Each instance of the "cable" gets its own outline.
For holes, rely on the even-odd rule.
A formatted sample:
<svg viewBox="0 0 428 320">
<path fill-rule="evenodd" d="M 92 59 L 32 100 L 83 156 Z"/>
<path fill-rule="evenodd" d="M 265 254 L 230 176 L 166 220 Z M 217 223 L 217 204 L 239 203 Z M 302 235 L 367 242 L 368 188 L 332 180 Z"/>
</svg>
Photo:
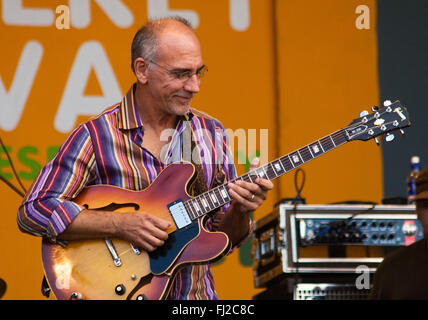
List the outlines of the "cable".
<svg viewBox="0 0 428 320">
<path fill-rule="evenodd" d="M 291 202 L 294 204 L 293 208 L 293 212 L 294 216 L 296 215 L 297 211 L 297 207 L 300 203 L 299 199 L 300 200 L 302 200 L 301 193 L 303 189 L 305 182 L 306 177 L 304 169 L 298 168 L 295 173 L 294 178 L 294 184 L 296 191 L 296 195 L 293 201 Z M 294 284 L 295 289 L 300 281 L 299 274 L 299 258 L 300 256 L 298 252 L 298 256 L 296 261 L 295 262 L 295 270 L 293 278 Z M 299 172 L 301 172 L 303 176 L 302 177 L 302 181 L 300 186 L 298 186 L 298 176 Z M 298 227 L 297 230 L 297 238 L 300 239 L 300 231 Z M 302 203 L 304 203 L 303 200 Z"/>
<path fill-rule="evenodd" d="M 0 180 L 2 180 L 4 182 L 12 189 L 22 197 L 26 196 L 25 195 L 23 192 L 18 189 L 5 178 L 1 175 L 0 176 Z"/>
<path fill-rule="evenodd" d="M 0 180 L 4 181 L 6 184 L 21 196 L 24 197 L 27 191 L 26 189 L 19 178 L 19 177 L 16 171 L 10 156 L 7 150 L 0 137 L 0 143 L 6 155 L 11 166 L 13 172 L 19 184 L 24 192 L 23 194 L 16 186 L 15 186 L 11 183 L 5 178 L 1 175 L 0 176 Z"/>
<path fill-rule="evenodd" d="M 299 168 L 298 168 L 295 173 L 294 178 L 294 184 L 296 191 L 296 197 L 295 197 L 293 202 L 297 203 L 299 201 L 296 201 L 302 199 L 301 194 L 302 191 L 305 183 L 306 175 L 305 177 L 305 172 L 303 169 Z M 300 187 L 298 185 L 298 178 L 297 180 L 298 174 L 301 172 L 303 176 L 302 179 L 302 181 Z"/>
</svg>

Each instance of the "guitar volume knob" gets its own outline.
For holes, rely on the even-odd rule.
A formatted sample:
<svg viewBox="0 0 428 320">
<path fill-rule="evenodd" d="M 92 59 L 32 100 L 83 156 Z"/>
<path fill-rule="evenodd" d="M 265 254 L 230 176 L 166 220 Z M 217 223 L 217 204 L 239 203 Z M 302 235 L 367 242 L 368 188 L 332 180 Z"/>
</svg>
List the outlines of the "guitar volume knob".
<svg viewBox="0 0 428 320">
<path fill-rule="evenodd" d="M 69 300 L 81 300 L 83 299 L 83 295 L 79 292 L 73 292 L 70 297 Z"/>
<path fill-rule="evenodd" d="M 123 295 L 125 293 L 126 289 L 124 285 L 122 284 L 120 284 L 116 286 L 115 289 L 115 293 L 118 295 Z"/>
</svg>

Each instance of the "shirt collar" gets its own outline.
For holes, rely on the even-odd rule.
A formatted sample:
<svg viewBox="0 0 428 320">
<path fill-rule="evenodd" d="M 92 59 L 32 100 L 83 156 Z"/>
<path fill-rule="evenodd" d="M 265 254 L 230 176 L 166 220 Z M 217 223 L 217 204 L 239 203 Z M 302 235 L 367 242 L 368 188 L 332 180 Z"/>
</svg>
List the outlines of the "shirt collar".
<svg viewBox="0 0 428 320">
<path fill-rule="evenodd" d="M 135 82 L 123 98 L 120 105 L 120 111 L 118 116 L 119 118 L 118 125 L 120 129 L 128 129 L 126 130 L 142 127 L 142 122 L 137 111 L 135 101 L 135 96 L 134 94 L 136 86 Z"/>
<path fill-rule="evenodd" d="M 120 111 L 118 115 L 118 123 L 119 129 L 124 129 L 128 130 L 143 127 L 143 123 L 138 113 L 137 108 L 135 102 L 135 96 L 136 82 L 131 87 L 127 93 L 123 98 L 120 105 Z M 190 108 L 189 112 L 183 116 L 180 117 L 180 121 L 185 120 L 190 121 L 194 115 Z"/>
</svg>

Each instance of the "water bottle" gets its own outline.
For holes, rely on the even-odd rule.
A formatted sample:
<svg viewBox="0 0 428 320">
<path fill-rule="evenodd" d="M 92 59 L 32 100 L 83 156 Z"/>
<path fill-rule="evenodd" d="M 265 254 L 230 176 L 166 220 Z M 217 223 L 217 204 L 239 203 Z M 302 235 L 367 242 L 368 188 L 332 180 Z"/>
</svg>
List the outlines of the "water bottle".
<svg viewBox="0 0 428 320">
<path fill-rule="evenodd" d="M 416 185 L 415 180 L 416 182 L 416 177 L 420 170 L 420 158 L 417 156 L 412 156 L 411 159 L 411 168 L 409 176 L 407 178 L 407 187 L 408 203 L 410 204 L 414 203 L 416 195 Z"/>
</svg>

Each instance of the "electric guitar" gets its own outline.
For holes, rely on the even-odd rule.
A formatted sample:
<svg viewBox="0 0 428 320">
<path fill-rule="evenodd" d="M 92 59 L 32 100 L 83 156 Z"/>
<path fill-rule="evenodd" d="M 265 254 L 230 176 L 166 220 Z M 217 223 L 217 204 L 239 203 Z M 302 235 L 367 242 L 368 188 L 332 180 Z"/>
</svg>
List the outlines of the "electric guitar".
<svg viewBox="0 0 428 320">
<path fill-rule="evenodd" d="M 169 236 L 164 245 L 149 253 L 134 247 L 131 243 L 118 239 L 103 239 L 79 241 L 71 241 L 65 246 L 51 243 L 44 239 L 42 243 L 42 259 L 46 278 L 52 291 L 57 299 L 98 299 L 107 300 L 130 299 L 134 300 L 153 299 L 163 299 L 167 297 L 175 275 L 182 265 L 212 262 L 226 254 L 231 247 L 227 235 L 221 232 L 211 232 L 206 229 L 205 224 L 209 213 L 232 201 L 226 183 L 192 198 L 186 191 L 187 186 L 195 175 L 195 167 L 190 163 L 174 163 L 165 168 L 150 186 L 141 191 L 133 191 L 109 185 L 99 185 L 86 187 L 73 201 L 89 209 L 109 210 L 117 212 L 144 211 L 170 222 L 172 227 L 167 230 Z M 257 176 L 272 180 L 348 142 L 355 140 L 368 140 L 384 134 L 387 142 L 393 139 L 392 132 L 410 126 L 407 109 L 397 101 L 353 120 L 348 126 L 249 172 L 234 180 L 243 180 L 252 182 Z"/>
</svg>

